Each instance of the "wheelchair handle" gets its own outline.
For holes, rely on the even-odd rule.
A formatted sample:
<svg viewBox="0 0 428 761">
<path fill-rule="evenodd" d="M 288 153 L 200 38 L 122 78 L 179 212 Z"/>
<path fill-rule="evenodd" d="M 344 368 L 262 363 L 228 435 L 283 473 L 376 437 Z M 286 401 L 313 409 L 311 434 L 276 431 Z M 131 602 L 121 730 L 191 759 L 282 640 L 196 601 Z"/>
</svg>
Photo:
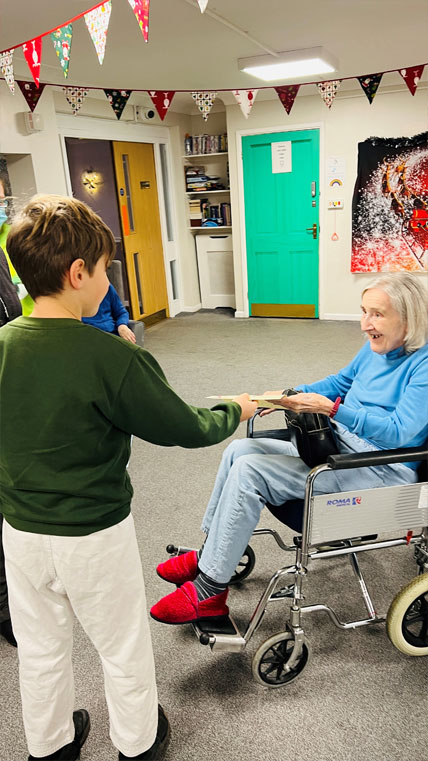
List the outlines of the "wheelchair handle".
<svg viewBox="0 0 428 761">
<path fill-rule="evenodd" d="M 402 448 L 361 453 L 341 454 L 330 455 L 327 459 L 328 465 L 333 469 L 346 469 L 360 467 L 384 465 L 395 463 L 401 463 L 422 461 L 428 457 L 428 449 L 424 446 L 418 447 Z"/>
</svg>

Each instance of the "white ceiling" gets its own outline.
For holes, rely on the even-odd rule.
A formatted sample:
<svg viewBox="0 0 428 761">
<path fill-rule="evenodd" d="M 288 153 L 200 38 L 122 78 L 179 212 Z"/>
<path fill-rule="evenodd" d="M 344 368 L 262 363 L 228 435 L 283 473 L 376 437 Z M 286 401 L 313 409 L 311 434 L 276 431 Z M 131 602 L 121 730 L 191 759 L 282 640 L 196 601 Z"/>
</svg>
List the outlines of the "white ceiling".
<svg viewBox="0 0 428 761">
<path fill-rule="evenodd" d="M 339 72 L 329 77 L 351 77 L 411 66 L 428 62 L 428 0 L 300 0 L 292 3 L 287 0 L 209 0 L 206 13 L 201 14 L 196 0 L 151 0 L 149 42 L 145 43 L 128 0 L 114 0 L 104 62 L 101 67 L 83 19 L 75 22 L 68 84 L 131 89 L 208 90 L 257 87 L 264 83 L 238 70 L 237 59 L 274 51 L 278 52 L 307 47 L 324 46 L 339 59 Z M 95 3 L 91 0 L 0 0 L 0 51 L 16 45 L 63 24 Z M 51 40 L 46 36 L 43 43 L 41 82 L 65 84 Z M 30 79 L 30 74 L 21 50 L 15 52 L 15 77 Z M 189 97 L 176 95 L 173 105 L 178 110 L 197 111 Z M 383 85 L 404 84 L 397 73 L 384 77 Z M 258 98 L 277 97 L 271 89 L 259 94 Z M 342 89 L 360 85 L 353 80 L 342 84 Z M 309 88 L 301 88 L 300 94 L 309 94 Z M 428 82 L 428 66 L 422 79 Z M 231 96 L 219 96 L 228 103 Z M 273 84 L 287 84 L 283 79 Z"/>
</svg>

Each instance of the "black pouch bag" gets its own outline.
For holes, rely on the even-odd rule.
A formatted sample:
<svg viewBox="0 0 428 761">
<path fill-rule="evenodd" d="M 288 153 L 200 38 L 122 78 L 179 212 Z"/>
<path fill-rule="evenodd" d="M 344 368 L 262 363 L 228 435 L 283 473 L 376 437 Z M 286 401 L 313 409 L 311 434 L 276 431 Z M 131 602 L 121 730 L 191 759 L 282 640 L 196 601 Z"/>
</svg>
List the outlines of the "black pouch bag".
<svg viewBox="0 0 428 761">
<path fill-rule="evenodd" d="M 327 415 L 315 413 L 297 413 L 290 410 L 284 411 L 287 426 L 294 433 L 295 443 L 301 459 L 311 468 L 326 462 L 329 455 L 335 454 L 339 454 L 334 429 L 331 420 Z M 284 391 L 284 395 L 288 396 L 301 393 L 292 389 L 288 389 Z"/>
</svg>

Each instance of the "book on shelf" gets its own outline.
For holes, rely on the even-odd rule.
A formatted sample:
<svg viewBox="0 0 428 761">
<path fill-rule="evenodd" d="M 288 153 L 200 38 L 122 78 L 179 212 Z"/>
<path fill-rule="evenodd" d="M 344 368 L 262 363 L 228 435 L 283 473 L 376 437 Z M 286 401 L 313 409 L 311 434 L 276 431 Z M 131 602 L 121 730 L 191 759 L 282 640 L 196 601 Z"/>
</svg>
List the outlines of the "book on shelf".
<svg viewBox="0 0 428 761">
<path fill-rule="evenodd" d="M 192 135 L 186 134 L 184 144 L 184 152 L 186 156 L 205 154 L 227 152 L 228 145 L 227 140 L 227 132 L 219 135 L 210 135 L 206 134 L 198 135 Z"/>
<path fill-rule="evenodd" d="M 231 226 L 231 207 L 230 203 L 225 202 L 220 204 L 220 214 L 223 220 L 223 224 L 226 226 Z"/>
</svg>

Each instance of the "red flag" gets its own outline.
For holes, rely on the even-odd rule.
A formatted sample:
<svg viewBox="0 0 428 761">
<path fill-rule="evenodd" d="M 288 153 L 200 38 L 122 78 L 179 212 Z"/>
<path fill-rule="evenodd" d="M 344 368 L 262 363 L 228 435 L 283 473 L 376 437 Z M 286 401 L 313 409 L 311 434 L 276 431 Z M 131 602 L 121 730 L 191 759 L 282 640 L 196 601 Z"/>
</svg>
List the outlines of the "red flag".
<svg viewBox="0 0 428 761">
<path fill-rule="evenodd" d="M 29 67 L 35 83 L 39 88 L 41 59 L 42 51 L 42 38 L 41 36 L 23 44 L 22 47 L 27 63 Z"/>
<path fill-rule="evenodd" d="M 154 105 L 162 121 L 165 117 L 170 106 L 175 93 L 175 91 L 148 91 Z"/>
<path fill-rule="evenodd" d="M 298 92 L 300 85 L 290 85 L 277 87 L 275 89 L 288 115 L 291 110 Z"/>
<path fill-rule="evenodd" d="M 420 65 L 405 69 L 400 69 L 399 72 L 402 77 L 406 83 L 412 95 L 414 95 L 424 70 L 424 65 Z"/>
<path fill-rule="evenodd" d="M 16 80 L 24 96 L 31 111 L 33 112 L 36 107 L 44 89 L 45 84 L 41 84 L 39 87 L 34 84 L 35 83 Z"/>
<path fill-rule="evenodd" d="M 145 42 L 148 42 L 149 22 L 149 14 L 150 0 L 128 0 L 133 10 L 144 38 Z"/>
</svg>

